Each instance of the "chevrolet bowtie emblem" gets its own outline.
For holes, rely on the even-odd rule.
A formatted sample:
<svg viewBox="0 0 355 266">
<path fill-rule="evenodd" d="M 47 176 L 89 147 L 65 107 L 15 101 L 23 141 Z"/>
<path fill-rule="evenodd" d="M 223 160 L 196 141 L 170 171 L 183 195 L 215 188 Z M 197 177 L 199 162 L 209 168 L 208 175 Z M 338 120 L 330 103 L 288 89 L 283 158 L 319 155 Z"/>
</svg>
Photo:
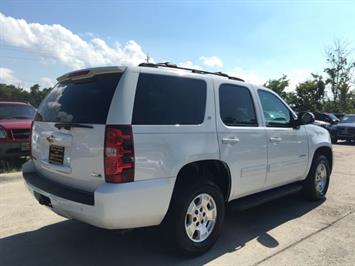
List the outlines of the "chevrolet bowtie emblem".
<svg viewBox="0 0 355 266">
<path fill-rule="evenodd" d="M 56 138 L 52 135 L 50 136 L 49 136 L 46 138 L 49 143 L 53 143 L 55 139 Z"/>
</svg>

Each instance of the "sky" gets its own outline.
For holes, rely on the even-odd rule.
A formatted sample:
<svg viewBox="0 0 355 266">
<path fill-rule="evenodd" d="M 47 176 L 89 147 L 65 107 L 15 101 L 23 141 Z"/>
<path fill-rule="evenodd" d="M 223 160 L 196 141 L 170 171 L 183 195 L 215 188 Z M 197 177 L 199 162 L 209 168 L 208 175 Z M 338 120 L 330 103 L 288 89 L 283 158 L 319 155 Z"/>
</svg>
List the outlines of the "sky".
<svg viewBox="0 0 355 266">
<path fill-rule="evenodd" d="M 111 65 L 136 65 L 142 62 L 149 56 L 153 62 L 172 62 L 182 66 L 192 67 L 212 71 L 220 71 L 237 76 L 255 84 L 262 84 L 268 79 L 279 78 L 285 73 L 290 80 L 289 90 L 294 89 L 297 83 L 307 80 L 312 72 L 321 74 L 326 65 L 325 50 L 337 40 L 345 41 L 355 49 L 355 0 L 343 1 L 223 1 L 167 1 L 134 0 L 130 1 L 54 0 L 50 1 L 12 0 L 0 0 L 0 83 L 10 83 L 27 88 L 36 82 L 43 87 L 53 86 L 57 77 L 67 72 L 85 67 Z"/>
</svg>

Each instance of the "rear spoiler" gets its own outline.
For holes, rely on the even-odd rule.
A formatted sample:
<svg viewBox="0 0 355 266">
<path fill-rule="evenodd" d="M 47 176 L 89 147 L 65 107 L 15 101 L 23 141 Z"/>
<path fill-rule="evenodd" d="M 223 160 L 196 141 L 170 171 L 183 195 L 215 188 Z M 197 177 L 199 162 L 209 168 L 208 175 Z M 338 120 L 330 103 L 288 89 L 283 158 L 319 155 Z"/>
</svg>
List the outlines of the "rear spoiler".
<svg viewBox="0 0 355 266">
<path fill-rule="evenodd" d="M 68 80 L 76 80 L 80 79 L 93 77 L 93 76 L 101 74 L 120 73 L 125 71 L 127 67 L 123 67 L 114 66 L 110 67 L 101 67 L 85 69 L 80 70 L 76 71 L 70 72 L 59 77 L 57 79 L 58 82 L 62 82 Z"/>
</svg>

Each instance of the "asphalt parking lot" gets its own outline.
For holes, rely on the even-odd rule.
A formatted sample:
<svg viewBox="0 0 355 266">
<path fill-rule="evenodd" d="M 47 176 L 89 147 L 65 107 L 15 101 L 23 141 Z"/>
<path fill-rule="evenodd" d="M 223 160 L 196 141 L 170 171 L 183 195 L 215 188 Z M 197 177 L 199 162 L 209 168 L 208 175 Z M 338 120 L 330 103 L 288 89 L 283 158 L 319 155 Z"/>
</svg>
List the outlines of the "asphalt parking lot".
<svg viewBox="0 0 355 266">
<path fill-rule="evenodd" d="M 0 176 L 0 265 L 169 265 L 173 264 L 190 265 L 260 265 L 355 265 L 355 146 L 342 143 L 334 146 L 335 165 L 331 179 L 331 184 L 325 201 L 314 203 L 307 202 L 297 195 L 290 196 L 243 212 L 236 212 L 227 216 L 222 234 L 216 245 L 208 253 L 196 258 L 179 257 L 162 239 L 159 228 L 146 228 L 129 231 L 111 231 L 100 229 L 78 222 L 61 218 L 38 204 L 26 190 L 22 180 L 16 174 L 11 176 Z"/>
</svg>

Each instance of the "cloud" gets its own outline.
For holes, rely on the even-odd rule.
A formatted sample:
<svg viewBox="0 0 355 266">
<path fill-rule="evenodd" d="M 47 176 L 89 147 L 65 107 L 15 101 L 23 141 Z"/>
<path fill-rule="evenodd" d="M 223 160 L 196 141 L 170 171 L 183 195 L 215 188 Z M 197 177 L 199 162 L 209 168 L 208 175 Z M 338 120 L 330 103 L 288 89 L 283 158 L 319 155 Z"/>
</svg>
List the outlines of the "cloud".
<svg viewBox="0 0 355 266">
<path fill-rule="evenodd" d="M 221 59 L 219 57 L 215 56 L 208 57 L 202 56 L 198 59 L 200 59 L 204 65 L 211 67 L 223 67 L 223 63 Z"/>
<path fill-rule="evenodd" d="M 18 86 L 26 90 L 28 90 L 31 86 L 35 84 L 35 82 L 29 83 L 30 82 L 25 82 L 21 80 L 17 77 L 16 76 L 13 70 L 8 68 L 0 68 L 0 83 Z M 48 77 L 41 77 L 38 83 L 39 84 L 41 88 L 45 88 L 52 87 L 54 86 L 56 82 L 52 79 Z"/>
<path fill-rule="evenodd" d="M 197 69 L 201 70 L 204 69 L 200 66 L 196 64 L 195 64 L 191 61 L 184 61 L 186 62 L 182 62 L 178 64 L 178 66 L 188 68 Z"/>
<path fill-rule="evenodd" d="M 0 83 L 9 84 L 17 84 L 21 82 L 14 76 L 14 74 L 13 70 L 6 68 L 0 68 Z"/>
<path fill-rule="evenodd" d="M 39 85 L 43 88 L 53 87 L 56 83 L 55 81 L 48 77 L 44 77 L 40 78 L 40 80 Z"/>
<path fill-rule="evenodd" d="M 289 85 L 285 90 L 289 92 L 295 90 L 297 85 L 301 82 L 303 82 L 311 78 L 311 70 L 307 69 L 299 68 L 295 68 L 276 73 L 267 72 L 267 69 L 261 73 L 257 71 L 237 67 L 225 72 L 232 76 L 238 77 L 245 80 L 247 82 L 257 85 L 263 85 L 267 80 L 272 79 L 277 79 L 281 78 L 285 73 L 289 81 Z"/>
<path fill-rule="evenodd" d="M 257 85 L 262 85 L 267 79 L 266 77 L 255 71 L 251 70 L 244 69 L 239 67 L 237 67 L 225 72 L 228 74 L 228 75 L 240 78 L 246 81 L 247 82 Z"/>
<path fill-rule="evenodd" d="M 286 87 L 286 91 L 293 91 L 295 90 L 297 85 L 301 82 L 303 82 L 307 80 L 312 78 L 311 75 L 311 70 L 307 69 L 296 68 L 288 70 L 286 74 L 289 80 L 289 85 L 287 89 Z"/>
<path fill-rule="evenodd" d="M 123 46 L 116 42 L 113 46 L 108 45 L 105 41 L 99 38 L 95 37 L 87 41 L 63 26 L 58 24 L 48 25 L 49 24 L 29 23 L 23 19 L 18 19 L 4 15 L 0 12 L 1 37 L 3 41 L 11 45 L 29 50 L 43 57 L 55 60 L 69 67 L 74 69 L 92 66 L 107 65 L 136 65 L 142 62 L 146 59 L 146 55 L 140 45 L 133 40 L 130 40 Z"/>
</svg>

